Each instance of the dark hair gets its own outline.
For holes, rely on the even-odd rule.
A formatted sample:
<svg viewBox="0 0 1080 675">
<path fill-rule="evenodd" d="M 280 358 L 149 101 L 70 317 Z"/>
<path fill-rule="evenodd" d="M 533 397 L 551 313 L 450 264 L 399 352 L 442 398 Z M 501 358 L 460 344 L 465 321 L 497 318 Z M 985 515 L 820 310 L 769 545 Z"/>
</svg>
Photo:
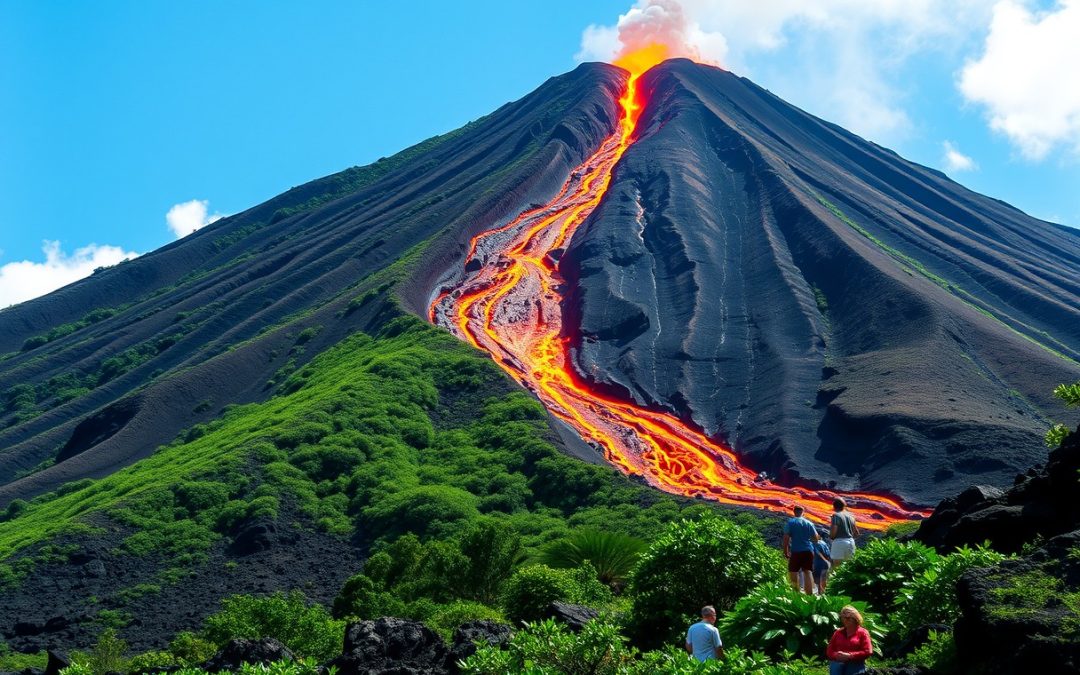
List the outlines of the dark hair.
<svg viewBox="0 0 1080 675">
<path fill-rule="evenodd" d="M 793 512 L 795 516 L 799 516 L 800 515 L 804 512 L 804 508 L 802 506 L 796 505 L 793 508 Z"/>
<path fill-rule="evenodd" d="M 834 511 L 838 512 L 842 511 L 846 508 L 846 504 L 842 498 L 837 497 L 833 501 L 833 505 Z"/>
</svg>

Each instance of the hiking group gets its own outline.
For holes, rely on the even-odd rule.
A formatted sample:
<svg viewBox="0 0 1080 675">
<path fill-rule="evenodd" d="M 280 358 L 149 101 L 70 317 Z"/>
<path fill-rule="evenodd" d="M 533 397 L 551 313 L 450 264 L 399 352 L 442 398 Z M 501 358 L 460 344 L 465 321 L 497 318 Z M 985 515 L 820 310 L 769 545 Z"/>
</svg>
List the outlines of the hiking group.
<svg viewBox="0 0 1080 675">
<path fill-rule="evenodd" d="M 829 544 L 814 524 L 803 516 L 804 509 L 797 505 L 793 507 L 793 516 L 785 523 L 782 543 L 784 555 L 788 562 L 789 579 L 794 588 L 808 594 L 825 594 L 831 568 L 854 556 L 855 538 L 860 534 L 854 516 L 847 510 L 843 500 L 837 497 L 833 504 L 833 512 L 828 533 Z M 866 660 L 870 657 L 873 647 L 869 633 L 862 626 L 862 616 L 855 607 L 848 605 L 843 608 L 839 615 L 842 626 L 835 631 L 825 650 L 831 675 L 854 675 L 864 672 Z M 706 606 L 701 609 L 701 621 L 692 625 L 687 631 L 685 647 L 688 654 L 700 661 L 722 658 L 723 652 L 722 640 L 715 625 L 717 614 L 714 607 Z"/>
</svg>

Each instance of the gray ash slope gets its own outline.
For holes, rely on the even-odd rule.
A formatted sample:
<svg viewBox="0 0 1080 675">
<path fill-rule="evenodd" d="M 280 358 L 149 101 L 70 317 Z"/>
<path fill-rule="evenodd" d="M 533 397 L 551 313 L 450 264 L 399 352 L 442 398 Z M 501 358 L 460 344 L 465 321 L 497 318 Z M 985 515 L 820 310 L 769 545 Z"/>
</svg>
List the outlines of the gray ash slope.
<svg viewBox="0 0 1080 675">
<path fill-rule="evenodd" d="M 269 399 L 275 374 L 295 368 L 356 330 L 377 330 L 388 316 L 407 309 L 421 314 L 437 275 L 458 262 L 468 241 L 479 229 L 553 196 L 568 176 L 615 128 L 625 75 L 614 68 L 590 64 L 548 81 L 530 94 L 461 129 L 424 142 L 392 157 L 308 183 L 137 259 L 109 268 L 46 296 L 0 311 L 0 507 L 15 498 L 28 498 L 77 479 L 101 477 L 143 458 L 193 425 L 215 419 L 225 405 Z M 400 280 L 392 265 L 408 253 L 423 257 L 419 275 Z"/>
<path fill-rule="evenodd" d="M 593 382 L 631 396 L 641 404 L 672 409 L 728 442 L 755 468 L 777 473 L 781 479 L 890 492 L 924 505 L 975 482 L 1003 484 L 1047 456 L 1040 439 L 1051 417 L 1073 420 L 1049 395 L 1056 383 L 1080 379 L 1080 232 L 1037 220 L 1002 202 L 973 193 L 944 176 L 797 109 L 750 82 L 722 70 L 676 59 L 645 73 L 639 85 L 647 101 L 634 143 L 617 166 L 607 197 L 573 239 L 560 267 L 574 289 L 566 310 L 580 368 Z"/>
</svg>

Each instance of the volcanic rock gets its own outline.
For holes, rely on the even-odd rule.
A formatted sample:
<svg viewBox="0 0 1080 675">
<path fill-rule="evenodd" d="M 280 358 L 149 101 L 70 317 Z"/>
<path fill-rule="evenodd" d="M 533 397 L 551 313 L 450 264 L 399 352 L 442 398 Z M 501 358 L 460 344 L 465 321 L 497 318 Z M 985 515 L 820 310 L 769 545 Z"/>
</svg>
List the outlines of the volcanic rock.
<svg viewBox="0 0 1080 675">
<path fill-rule="evenodd" d="M 326 667 L 336 667 L 341 675 L 374 675 L 378 673 L 392 673 L 424 675 L 439 675 L 448 672 L 447 659 L 449 652 L 439 636 L 420 622 L 387 617 L 353 623 L 346 627 L 343 654 L 327 663 Z"/>
<path fill-rule="evenodd" d="M 239 639 L 232 640 L 213 657 L 202 666 L 207 672 L 233 671 L 238 670 L 242 664 L 266 664 L 281 661 L 295 662 L 295 655 L 286 647 L 274 638 L 262 638 L 257 640 Z"/>
<path fill-rule="evenodd" d="M 566 603 L 556 601 L 549 605 L 544 612 L 544 617 L 554 619 L 566 625 L 573 631 L 580 631 L 589 622 L 599 616 L 599 611 L 586 606 Z"/>
<path fill-rule="evenodd" d="M 490 620 L 473 620 L 460 625 L 454 633 L 452 646 L 447 661 L 447 665 L 450 672 L 458 672 L 457 663 L 475 654 L 477 650 L 477 645 L 502 646 L 506 644 L 512 635 L 512 630 L 508 625 Z"/>
<path fill-rule="evenodd" d="M 930 517 L 921 523 L 913 538 L 946 552 L 962 545 L 974 546 L 987 541 L 995 548 L 1006 553 L 1019 553 L 1025 544 L 1053 537 L 1080 528 L 1080 472 L 1080 427 L 1066 437 L 1058 448 L 1052 451 L 1045 466 L 1017 476 L 1014 485 L 1005 491 L 973 486 L 956 497 L 943 500 Z"/>
<path fill-rule="evenodd" d="M 59 675 L 61 670 L 70 666 L 72 662 L 65 652 L 53 650 L 47 650 L 47 662 L 45 670 L 45 675 Z"/>
</svg>

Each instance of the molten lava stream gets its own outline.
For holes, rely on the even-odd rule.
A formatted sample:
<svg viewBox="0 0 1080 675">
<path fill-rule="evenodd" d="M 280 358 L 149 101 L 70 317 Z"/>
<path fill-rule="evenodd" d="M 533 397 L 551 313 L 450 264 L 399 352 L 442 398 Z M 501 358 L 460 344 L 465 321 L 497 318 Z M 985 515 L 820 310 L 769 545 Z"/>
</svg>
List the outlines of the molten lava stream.
<svg viewBox="0 0 1080 675">
<path fill-rule="evenodd" d="M 774 511 L 786 510 L 793 501 L 803 505 L 812 519 L 828 523 L 834 491 L 781 486 L 757 479 L 754 472 L 740 465 L 732 452 L 671 414 L 648 409 L 594 390 L 575 370 L 561 323 L 562 281 L 550 254 L 563 246 L 604 197 L 614 167 L 631 143 L 640 109 L 634 95 L 637 75 L 633 74 L 620 101 L 624 112 L 619 129 L 603 142 L 599 150 L 574 171 L 560 192 L 547 205 L 524 212 L 508 224 L 474 237 L 466 263 L 476 259 L 482 266 L 466 276 L 457 288 L 440 294 L 431 305 L 431 318 L 475 346 L 489 353 L 506 372 L 534 392 L 552 413 L 573 427 L 584 439 L 603 448 L 606 458 L 624 472 L 643 476 L 650 484 L 669 492 Z M 843 495 L 863 527 L 880 530 L 893 523 L 923 517 L 925 513 L 906 510 L 888 497 L 850 492 Z"/>
</svg>

